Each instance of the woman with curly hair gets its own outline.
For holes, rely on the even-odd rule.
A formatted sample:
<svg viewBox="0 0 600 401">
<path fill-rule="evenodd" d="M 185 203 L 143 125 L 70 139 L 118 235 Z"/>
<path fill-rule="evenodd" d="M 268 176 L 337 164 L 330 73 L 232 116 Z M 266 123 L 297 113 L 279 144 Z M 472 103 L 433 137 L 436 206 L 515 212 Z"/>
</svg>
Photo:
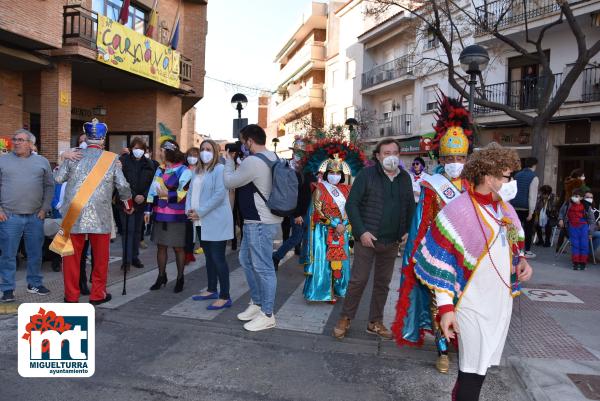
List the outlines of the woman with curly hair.
<svg viewBox="0 0 600 401">
<path fill-rule="evenodd" d="M 415 274 L 425 285 L 434 290 L 441 320 L 440 325 L 445 337 L 449 340 L 459 342 L 459 374 L 453 393 L 453 401 L 477 401 L 488 367 L 499 364 L 509 327 L 512 309 L 513 298 L 520 293 L 520 282 L 528 280 L 532 274 L 532 270 L 523 255 L 523 230 L 516 212 L 508 202 L 516 196 L 517 188 L 511 174 L 520 168 L 519 156 L 512 150 L 493 144 L 473 154 L 465 166 L 461 176 L 471 183 L 470 188 L 441 211 L 415 253 Z"/>
</svg>

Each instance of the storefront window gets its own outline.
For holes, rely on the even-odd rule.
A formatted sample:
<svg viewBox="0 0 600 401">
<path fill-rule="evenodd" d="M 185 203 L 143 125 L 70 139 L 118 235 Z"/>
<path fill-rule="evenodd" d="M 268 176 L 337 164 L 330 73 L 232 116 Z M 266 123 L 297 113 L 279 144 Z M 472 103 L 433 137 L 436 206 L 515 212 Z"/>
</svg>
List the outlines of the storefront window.
<svg viewBox="0 0 600 401">
<path fill-rule="evenodd" d="M 104 15 L 117 22 L 123 2 L 122 0 L 93 0 L 92 4 L 92 8 L 96 13 Z M 126 26 L 134 30 L 139 33 L 144 34 L 145 32 L 146 26 L 148 19 L 148 13 L 141 8 L 131 3 L 129 10 L 129 19 Z"/>
</svg>

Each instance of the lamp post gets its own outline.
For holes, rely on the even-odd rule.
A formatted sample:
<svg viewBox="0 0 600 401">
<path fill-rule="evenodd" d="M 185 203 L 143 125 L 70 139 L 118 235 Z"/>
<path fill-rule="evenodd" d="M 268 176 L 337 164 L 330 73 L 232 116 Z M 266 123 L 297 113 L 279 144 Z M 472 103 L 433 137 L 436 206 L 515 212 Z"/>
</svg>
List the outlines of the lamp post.
<svg viewBox="0 0 600 401">
<path fill-rule="evenodd" d="M 277 147 L 279 142 L 280 142 L 278 138 L 273 138 L 272 141 L 272 143 L 274 147 L 274 152 L 277 153 Z"/>
<path fill-rule="evenodd" d="M 238 137 L 240 132 L 244 125 L 244 121 L 242 120 L 241 113 L 249 101 L 245 95 L 240 93 L 235 93 L 231 99 L 231 104 L 234 109 L 238 111 L 238 119 L 234 119 L 233 130 L 233 137 L 236 138 Z M 247 118 L 246 123 L 247 125 Z"/>
<path fill-rule="evenodd" d="M 473 113 L 474 98 L 475 86 L 477 82 L 477 75 L 481 73 L 488 65 L 490 58 L 488 53 L 484 47 L 477 45 L 471 45 L 464 48 L 459 57 L 459 61 L 463 70 L 470 76 L 469 83 L 470 90 L 469 101 L 469 113 Z"/>
</svg>

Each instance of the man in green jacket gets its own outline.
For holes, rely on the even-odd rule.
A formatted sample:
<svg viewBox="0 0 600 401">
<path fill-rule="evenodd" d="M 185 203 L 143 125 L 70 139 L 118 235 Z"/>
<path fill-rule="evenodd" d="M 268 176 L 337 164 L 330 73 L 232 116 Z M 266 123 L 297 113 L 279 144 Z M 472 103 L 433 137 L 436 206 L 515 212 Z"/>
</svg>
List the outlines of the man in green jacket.
<svg viewBox="0 0 600 401">
<path fill-rule="evenodd" d="M 367 332 L 379 336 L 384 339 L 393 339 L 393 333 L 383 325 L 383 313 L 388 294 L 394 266 L 400 244 L 405 241 L 415 207 L 411 181 L 408 173 L 399 168 L 399 145 L 394 139 L 387 139 L 379 142 L 375 150 L 376 164 L 361 171 L 354 182 L 346 205 L 346 209 L 354 236 L 358 239 L 354 249 L 354 259 L 350 281 L 340 317 L 333 331 L 333 336 L 339 339 L 344 337 L 357 310 L 365 287 L 369 279 L 371 270 L 374 264 L 374 279 Z"/>
</svg>

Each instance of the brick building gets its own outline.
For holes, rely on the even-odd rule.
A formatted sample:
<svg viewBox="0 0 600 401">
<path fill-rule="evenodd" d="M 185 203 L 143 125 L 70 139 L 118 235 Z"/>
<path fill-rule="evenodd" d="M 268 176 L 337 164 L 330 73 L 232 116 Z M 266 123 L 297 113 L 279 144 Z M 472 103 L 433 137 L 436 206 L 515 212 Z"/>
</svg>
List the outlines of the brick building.
<svg viewBox="0 0 600 401">
<path fill-rule="evenodd" d="M 84 122 L 96 117 L 109 126 L 108 149 L 118 152 L 134 136 L 144 136 L 153 147 L 160 135 L 159 123 L 176 135 L 184 149 L 193 144 L 194 105 L 204 96 L 205 48 L 207 25 L 207 0 L 161 0 L 158 4 L 158 24 L 150 39 L 144 36 L 150 23 L 153 0 L 131 0 L 128 23 L 122 25 L 117 22 L 122 0 L 25 0 L 17 3 L 11 0 L 0 0 L 0 129 L 0 135 L 11 135 L 17 128 L 26 127 L 37 136 L 40 153 L 52 161 L 57 159 L 59 152 L 74 145 Z M 178 50 L 173 52 L 169 46 L 177 15 L 180 20 Z"/>
</svg>

